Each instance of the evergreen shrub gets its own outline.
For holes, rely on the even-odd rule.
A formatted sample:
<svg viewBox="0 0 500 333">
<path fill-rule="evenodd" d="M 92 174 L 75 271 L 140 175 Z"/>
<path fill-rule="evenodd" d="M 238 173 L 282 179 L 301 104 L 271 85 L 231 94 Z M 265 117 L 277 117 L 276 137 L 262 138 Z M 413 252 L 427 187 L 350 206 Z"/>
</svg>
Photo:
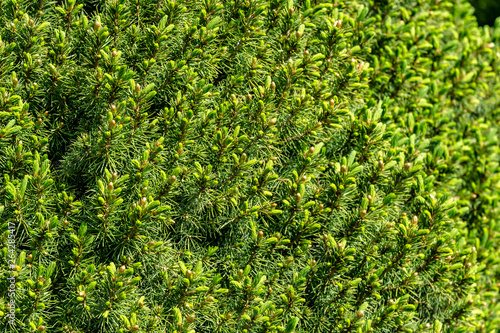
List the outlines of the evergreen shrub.
<svg viewBox="0 0 500 333">
<path fill-rule="evenodd" d="M 394 332 L 498 332 L 500 321 L 500 176 L 499 133 L 500 101 L 500 28 L 478 27 L 471 5 L 462 0 L 188 0 L 73 0 L 61 1 L 1 0 L 0 7 L 0 205 L 2 249 L 0 256 L 0 332 L 118 332 L 237 333 Z"/>
</svg>

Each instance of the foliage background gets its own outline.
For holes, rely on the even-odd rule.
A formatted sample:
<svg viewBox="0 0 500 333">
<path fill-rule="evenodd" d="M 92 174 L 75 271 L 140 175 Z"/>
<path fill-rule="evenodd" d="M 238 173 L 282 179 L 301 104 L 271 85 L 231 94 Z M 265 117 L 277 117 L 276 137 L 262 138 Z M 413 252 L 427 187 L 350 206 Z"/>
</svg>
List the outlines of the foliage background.
<svg viewBox="0 0 500 333">
<path fill-rule="evenodd" d="M 256 332 L 496 332 L 500 319 L 500 200 L 499 109 L 500 28 L 478 27 L 469 2 L 458 0 L 241 1 L 196 0 L 7 1 L 0 12 L 0 206 L 1 228 L 0 303 L 1 329 L 22 332 L 200 332 L 209 333 Z M 7 325 L 7 277 L 12 267 L 17 277 L 16 327 Z M 16 266 L 9 266 L 7 222 L 17 225 Z"/>
</svg>

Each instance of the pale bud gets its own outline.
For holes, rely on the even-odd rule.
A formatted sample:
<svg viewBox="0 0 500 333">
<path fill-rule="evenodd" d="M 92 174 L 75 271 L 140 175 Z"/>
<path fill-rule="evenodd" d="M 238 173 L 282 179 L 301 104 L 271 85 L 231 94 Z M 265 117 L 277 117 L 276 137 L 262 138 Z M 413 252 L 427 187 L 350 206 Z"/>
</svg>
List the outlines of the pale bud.
<svg viewBox="0 0 500 333">
<path fill-rule="evenodd" d="M 361 319 L 364 315 L 364 311 L 363 310 L 359 310 L 361 311 L 358 311 L 356 317 L 357 315 L 357 319 Z"/>
</svg>

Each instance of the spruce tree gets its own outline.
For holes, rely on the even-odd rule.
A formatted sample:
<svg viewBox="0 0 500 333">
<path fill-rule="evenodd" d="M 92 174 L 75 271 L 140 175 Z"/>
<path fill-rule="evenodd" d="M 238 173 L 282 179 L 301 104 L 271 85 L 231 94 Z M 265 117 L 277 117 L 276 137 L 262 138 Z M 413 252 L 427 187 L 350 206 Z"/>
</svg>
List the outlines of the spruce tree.
<svg viewBox="0 0 500 333">
<path fill-rule="evenodd" d="M 2 332 L 134 332 L 205 333 L 440 332 L 497 332 L 500 326 L 500 143 L 500 19 L 494 27 L 478 27 L 471 5 L 463 0 L 231 0 L 80 0 L 52 1 L 2 0 L 0 14 L 0 204 L 2 250 L 0 257 L 0 328 Z"/>
</svg>

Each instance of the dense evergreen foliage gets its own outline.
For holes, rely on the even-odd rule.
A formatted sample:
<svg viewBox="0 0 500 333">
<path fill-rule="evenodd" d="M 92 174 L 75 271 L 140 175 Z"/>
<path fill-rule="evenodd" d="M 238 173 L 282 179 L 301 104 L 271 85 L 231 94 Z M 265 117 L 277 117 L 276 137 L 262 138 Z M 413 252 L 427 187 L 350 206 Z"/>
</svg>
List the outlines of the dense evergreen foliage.
<svg viewBox="0 0 500 333">
<path fill-rule="evenodd" d="M 1 0 L 0 7 L 0 206 L 2 250 L 0 254 L 0 332 L 204 332 L 209 333 L 256 332 L 497 332 L 500 324 L 500 168 L 499 141 L 500 95 L 500 28 L 478 27 L 471 5 L 463 0 L 230 0 L 77 0 L 59 1 Z"/>
</svg>

